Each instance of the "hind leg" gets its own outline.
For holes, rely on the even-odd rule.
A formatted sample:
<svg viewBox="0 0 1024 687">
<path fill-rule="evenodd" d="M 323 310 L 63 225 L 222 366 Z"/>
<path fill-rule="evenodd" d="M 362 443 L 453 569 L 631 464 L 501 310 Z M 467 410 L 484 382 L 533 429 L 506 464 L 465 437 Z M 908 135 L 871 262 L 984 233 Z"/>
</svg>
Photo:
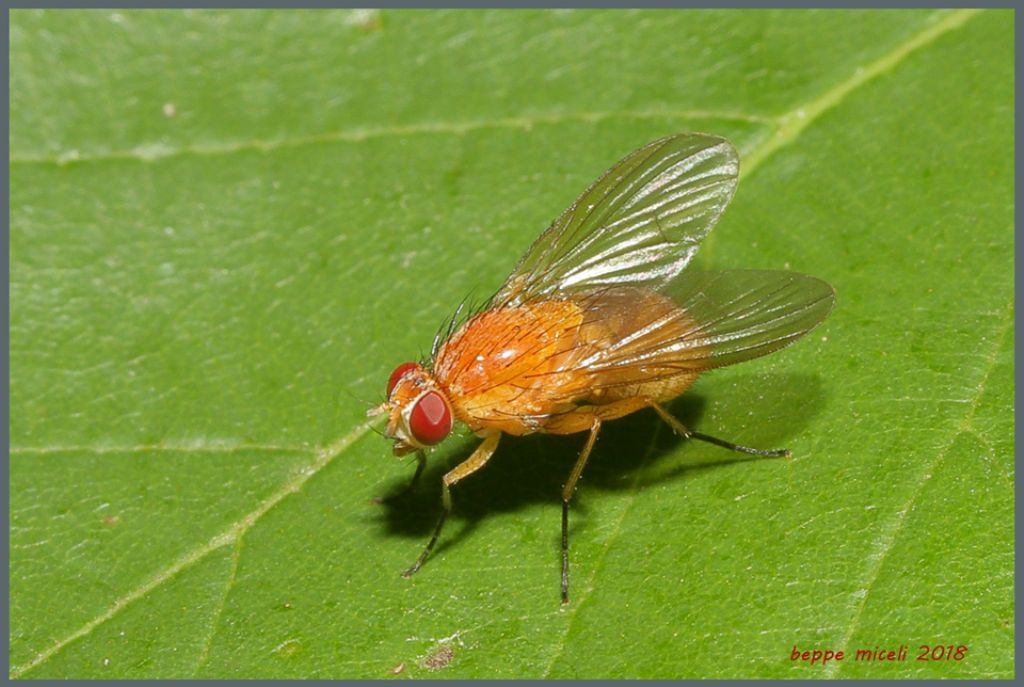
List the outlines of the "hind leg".
<svg viewBox="0 0 1024 687">
<path fill-rule="evenodd" d="M 691 430 L 684 426 L 680 421 L 670 414 L 658 403 L 650 400 L 649 404 L 667 424 L 671 426 L 675 433 L 686 438 L 698 439 L 733 451 L 765 457 L 790 457 L 792 452 L 788 449 L 761 449 L 743 446 Z"/>
</svg>

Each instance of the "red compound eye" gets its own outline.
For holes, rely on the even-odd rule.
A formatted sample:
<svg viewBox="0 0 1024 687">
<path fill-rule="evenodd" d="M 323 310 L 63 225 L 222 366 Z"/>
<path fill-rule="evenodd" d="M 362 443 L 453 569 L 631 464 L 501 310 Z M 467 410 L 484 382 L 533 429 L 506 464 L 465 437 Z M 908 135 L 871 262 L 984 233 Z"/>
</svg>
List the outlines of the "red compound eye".
<svg viewBox="0 0 1024 687">
<path fill-rule="evenodd" d="M 402 376 L 406 374 L 409 370 L 419 367 L 418 363 L 408 362 L 400 365 L 394 370 L 390 376 L 387 386 L 387 395 L 390 396 L 394 388 Z"/>
<path fill-rule="evenodd" d="M 409 419 L 409 428 L 416 441 L 424 445 L 434 445 L 445 439 L 452 429 L 452 419 L 450 410 L 447 403 L 441 395 L 433 390 L 421 396 L 411 411 Z"/>
</svg>

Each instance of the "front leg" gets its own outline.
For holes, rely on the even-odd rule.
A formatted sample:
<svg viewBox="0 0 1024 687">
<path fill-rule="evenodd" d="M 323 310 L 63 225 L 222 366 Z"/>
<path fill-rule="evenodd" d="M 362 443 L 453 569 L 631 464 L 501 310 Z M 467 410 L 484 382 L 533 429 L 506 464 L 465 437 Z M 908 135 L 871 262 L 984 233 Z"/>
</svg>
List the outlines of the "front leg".
<svg viewBox="0 0 1024 687">
<path fill-rule="evenodd" d="M 450 487 L 462 479 L 473 473 L 485 465 L 495 451 L 501 435 L 501 431 L 493 431 L 484 437 L 483 441 L 469 458 L 444 475 L 442 482 L 442 512 L 433 534 L 426 547 L 414 564 L 403 573 L 403 577 L 408 578 L 413 574 L 418 571 L 430 554 L 438 539 L 452 506 L 450 492 Z"/>
</svg>

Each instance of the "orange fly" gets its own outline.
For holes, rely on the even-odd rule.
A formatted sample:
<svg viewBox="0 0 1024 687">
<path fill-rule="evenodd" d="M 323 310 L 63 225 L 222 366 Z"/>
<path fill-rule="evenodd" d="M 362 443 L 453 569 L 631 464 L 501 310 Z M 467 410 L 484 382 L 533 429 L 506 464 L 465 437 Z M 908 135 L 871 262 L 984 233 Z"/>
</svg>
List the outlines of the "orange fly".
<svg viewBox="0 0 1024 687">
<path fill-rule="evenodd" d="M 562 490 L 562 603 L 568 602 L 568 506 L 603 422 L 650 407 L 680 435 L 754 455 L 783 456 L 789 451 L 747 448 L 690 430 L 666 411 L 662 404 L 682 394 L 702 371 L 755 358 L 786 346 L 824 321 L 834 302 L 834 289 L 822 280 L 797 273 L 773 271 L 690 271 L 685 268 L 732 198 L 738 179 L 738 153 L 727 140 L 706 134 L 690 133 L 661 138 L 629 154 L 598 179 L 538 238 L 496 294 L 476 314 L 454 318 L 445 336 L 436 337 L 429 362 L 400 364 L 389 377 L 386 402 L 368 412 L 389 416 L 385 434 L 394 440 L 394 455 L 417 452 L 416 483 L 426 463 L 425 449 L 445 440 L 458 420 L 483 440 L 473 454 L 442 477 L 442 513 L 427 547 L 404 575 L 413 575 L 430 555 L 452 506 L 450 487 L 487 464 L 503 435 L 590 433 Z"/>
</svg>

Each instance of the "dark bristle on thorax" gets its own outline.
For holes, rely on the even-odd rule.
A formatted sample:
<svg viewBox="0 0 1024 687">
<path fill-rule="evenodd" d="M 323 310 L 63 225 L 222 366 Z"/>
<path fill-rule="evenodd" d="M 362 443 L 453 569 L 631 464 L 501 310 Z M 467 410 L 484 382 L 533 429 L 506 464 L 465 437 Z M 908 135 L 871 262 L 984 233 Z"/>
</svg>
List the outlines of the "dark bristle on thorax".
<svg viewBox="0 0 1024 687">
<path fill-rule="evenodd" d="M 438 329 L 431 347 L 430 360 L 431 364 L 435 358 L 442 344 L 450 339 L 459 328 L 477 314 L 488 306 L 493 296 L 485 300 L 474 300 L 471 291 L 462 300 L 451 316 L 444 319 Z"/>
</svg>

